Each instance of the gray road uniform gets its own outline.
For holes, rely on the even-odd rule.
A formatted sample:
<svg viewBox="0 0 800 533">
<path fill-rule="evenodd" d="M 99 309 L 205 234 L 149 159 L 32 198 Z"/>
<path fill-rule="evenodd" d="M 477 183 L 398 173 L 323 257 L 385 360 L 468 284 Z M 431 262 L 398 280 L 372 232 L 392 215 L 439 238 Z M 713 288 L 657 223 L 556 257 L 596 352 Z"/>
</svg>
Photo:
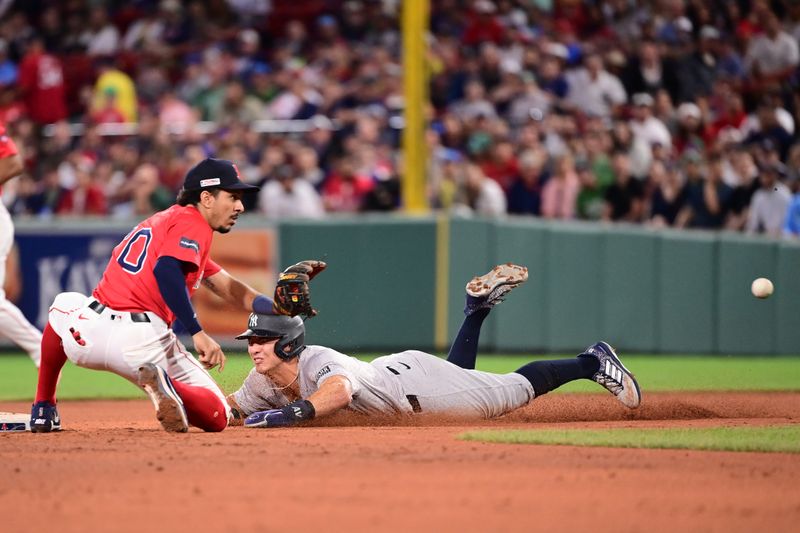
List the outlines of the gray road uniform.
<svg viewBox="0 0 800 533">
<path fill-rule="evenodd" d="M 378 358 L 369 363 L 363 362 L 327 347 L 310 345 L 300 354 L 298 364 L 300 395 L 307 399 L 330 377 L 340 375 L 348 379 L 352 387 L 352 400 L 348 408 L 363 414 L 393 414 L 426 413 L 485 418 L 495 417 L 525 405 L 534 398 L 534 391 L 530 382 L 519 373 L 495 374 L 474 370 L 466 370 L 437 357 L 420 351 L 411 350 Z M 267 376 L 257 373 L 254 367 L 240 389 L 234 393 L 234 399 L 245 415 L 264 410 L 282 407 L 290 402 Z"/>
</svg>

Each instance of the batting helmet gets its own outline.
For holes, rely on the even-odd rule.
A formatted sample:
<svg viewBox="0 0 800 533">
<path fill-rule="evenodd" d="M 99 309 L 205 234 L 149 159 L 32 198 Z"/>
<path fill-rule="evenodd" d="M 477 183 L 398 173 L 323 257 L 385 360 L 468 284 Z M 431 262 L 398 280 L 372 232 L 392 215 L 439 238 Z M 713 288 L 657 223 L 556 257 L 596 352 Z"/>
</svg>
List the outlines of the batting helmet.
<svg viewBox="0 0 800 533">
<path fill-rule="evenodd" d="M 304 343 L 305 330 L 303 321 L 299 316 L 291 317 L 283 315 L 271 315 L 254 313 L 249 316 L 248 330 L 237 336 L 236 339 L 247 339 L 251 337 L 261 337 L 279 340 L 275 346 L 275 354 L 282 359 L 287 360 L 299 355 L 306 347 Z"/>
</svg>

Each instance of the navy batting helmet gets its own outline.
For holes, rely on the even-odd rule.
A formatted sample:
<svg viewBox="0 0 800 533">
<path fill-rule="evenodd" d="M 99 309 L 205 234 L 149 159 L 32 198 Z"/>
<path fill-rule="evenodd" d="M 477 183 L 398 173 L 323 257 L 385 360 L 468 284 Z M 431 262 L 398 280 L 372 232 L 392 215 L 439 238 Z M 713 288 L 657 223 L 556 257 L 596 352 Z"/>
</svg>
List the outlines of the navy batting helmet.
<svg viewBox="0 0 800 533">
<path fill-rule="evenodd" d="M 247 339 L 251 337 L 261 337 L 279 340 L 275 346 L 275 353 L 280 359 L 288 360 L 300 354 L 305 348 L 304 340 L 305 332 L 303 320 L 299 317 L 291 317 L 283 315 L 271 315 L 254 313 L 249 316 L 248 330 L 237 336 L 236 339 Z"/>
</svg>

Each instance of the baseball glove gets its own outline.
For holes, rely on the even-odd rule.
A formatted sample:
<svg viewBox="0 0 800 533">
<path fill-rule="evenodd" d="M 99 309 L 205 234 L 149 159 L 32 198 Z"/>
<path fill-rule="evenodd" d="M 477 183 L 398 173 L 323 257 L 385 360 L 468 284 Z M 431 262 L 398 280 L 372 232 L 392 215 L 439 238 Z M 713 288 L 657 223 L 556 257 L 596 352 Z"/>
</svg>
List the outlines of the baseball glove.
<svg viewBox="0 0 800 533">
<path fill-rule="evenodd" d="M 280 275 L 275 290 L 273 302 L 273 307 L 276 314 L 295 316 L 302 314 L 309 318 L 317 315 L 317 311 L 311 306 L 308 282 L 327 267 L 325 262 L 313 260 L 305 260 L 286 268 Z"/>
</svg>

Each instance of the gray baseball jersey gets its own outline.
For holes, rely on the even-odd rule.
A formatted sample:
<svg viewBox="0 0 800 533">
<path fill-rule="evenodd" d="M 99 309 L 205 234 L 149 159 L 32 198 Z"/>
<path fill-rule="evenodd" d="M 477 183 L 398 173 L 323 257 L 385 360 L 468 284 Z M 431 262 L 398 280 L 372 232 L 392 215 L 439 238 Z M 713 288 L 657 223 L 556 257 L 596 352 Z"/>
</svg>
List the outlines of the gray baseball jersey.
<svg viewBox="0 0 800 533">
<path fill-rule="evenodd" d="M 423 352 L 412 350 L 377 358 L 369 363 L 364 362 L 323 346 L 309 346 L 300 354 L 298 366 L 300 394 L 306 399 L 332 376 L 341 375 L 348 379 L 352 387 L 352 400 L 348 408 L 364 414 L 396 414 L 416 412 L 487 418 L 495 417 L 525 405 L 534 398 L 533 388 L 526 378 L 516 373 L 498 374 L 463 369 L 435 356 Z M 267 376 L 257 373 L 253 368 L 239 390 L 233 394 L 244 414 L 285 406 L 289 401 Z"/>
</svg>

